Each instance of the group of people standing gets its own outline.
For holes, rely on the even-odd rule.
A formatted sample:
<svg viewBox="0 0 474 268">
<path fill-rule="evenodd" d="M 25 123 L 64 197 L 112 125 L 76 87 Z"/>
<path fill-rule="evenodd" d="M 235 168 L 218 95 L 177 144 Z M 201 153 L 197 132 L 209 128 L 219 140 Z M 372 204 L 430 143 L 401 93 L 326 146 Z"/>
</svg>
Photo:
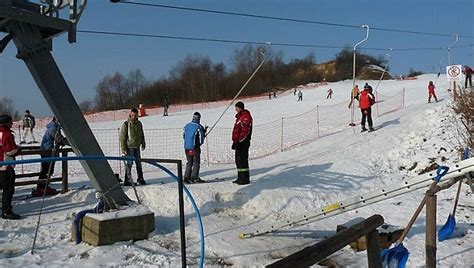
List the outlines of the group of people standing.
<svg viewBox="0 0 474 268">
<path fill-rule="evenodd" d="M 232 144 L 231 149 L 235 151 L 235 161 L 237 169 L 237 179 L 232 182 L 241 185 L 249 184 L 250 180 L 249 165 L 248 161 L 251 136 L 252 136 L 253 120 L 250 112 L 245 108 L 244 103 L 239 101 L 235 105 L 236 117 L 232 133 Z M 191 121 L 184 126 L 183 131 L 184 151 L 186 158 L 186 165 L 183 179 L 186 184 L 206 182 L 199 177 L 201 156 L 201 146 L 204 144 L 208 128 L 201 125 L 201 114 L 195 111 Z M 139 121 L 137 109 L 131 109 L 128 120 L 123 123 L 120 132 L 120 145 L 123 156 L 134 156 L 137 173 L 137 183 L 141 185 L 147 184 L 143 177 L 140 149 L 144 151 L 146 147 L 144 131 L 142 123 Z M 129 186 L 133 184 L 132 174 L 131 170 L 133 165 L 133 161 L 127 161 L 125 175 L 124 186 Z"/>
</svg>

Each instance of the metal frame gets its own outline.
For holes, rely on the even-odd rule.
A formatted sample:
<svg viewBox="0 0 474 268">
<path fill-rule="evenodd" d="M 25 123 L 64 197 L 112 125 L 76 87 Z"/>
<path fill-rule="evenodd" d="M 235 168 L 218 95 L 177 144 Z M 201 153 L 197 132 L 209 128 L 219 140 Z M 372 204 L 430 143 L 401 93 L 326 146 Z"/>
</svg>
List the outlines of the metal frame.
<svg viewBox="0 0 474 268">
<path fill-rule="evenodd" d="M 9 20 L 0 27 L 0 31 L 5 32 L 13 36 L 13 40 L 18 50 L 17 58 L 24 61 L 38 86 L 54 114 L 59 120 L 68 139 L 76 155 L 80 156 L 91 155 L 104 155 L 77 104 L 51 52 L 53 38 L 65 32 L 70 32 L 73 27 L 74 23 L 70 21 L 41 14 L 35 11 L 41 10 L 40 5 L 20 0 L 3 0 L 0 5 L 0 21 Z M 121 188 L 114 188 L 116 181 L 113 171 L 107 161 L 90 161 L 86 160 L 81 163 L 96 190 L 105 193 L 104 197 L 107 207 L 112 208 L 125 205 L 129 199 Z"/>
<path fill-rule="evenodd" d="M 178 187 L 179 208 L 180 232 L 181 246 L 181 250 L 182 268 L 186 268 L 186 247 L 185 224 L 184 201 L 183 192 L 184 186 L 183 182 L 182 165 L 182 160 L 165 159 L 147 158 L 142 158 L 141 161 L 147 163 L 153 162 L 166 163 L 175 164 L 177 165 Z"/>
<path fill-rule="evenodd" d="M 427 187 L 431 185 L 436 175 L 434 171 L 428 173 L 381 188 L 367 193 L 349 198 L 345 200 L 333 203 L 319 208 L 319 213 L 308 216 L 303 215 L 303 218 L 295 221 L 288 221 L 284 224 L 271 226 L 274 228 L 262 230 L 256 230 L 252 232 L 240 234 L 240 238 L 248 238 L 265 235 L 276 232 L 280 230 L 289 229 L 301 226 L 356 209 L 360 208 L 395 197 Z M 474 171 L 474 157 L 460 162 L 451 167 L 449 172 L 443 177 L 443 180 L 448 180 L 464 176 Z"/>
</svg>

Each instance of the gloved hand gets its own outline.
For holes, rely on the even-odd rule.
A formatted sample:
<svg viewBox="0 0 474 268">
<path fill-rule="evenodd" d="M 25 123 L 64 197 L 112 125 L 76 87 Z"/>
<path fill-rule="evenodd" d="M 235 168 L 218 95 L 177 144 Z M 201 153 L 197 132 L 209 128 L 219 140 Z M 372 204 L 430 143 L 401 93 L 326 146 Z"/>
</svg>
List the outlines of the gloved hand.
<svg viewBox="0 0 474 268">
<path fill-rule="evenodd" d="M 237 143 L 233 143 L 231 147 L 232 150 L 236 150 L 237 146 Z"/>
<path fill-rule="evenodd" d="M 122 158 L 123 157 L 127 155 L 126 151 L 122 151 L 121 154 Z"/>
</svg>

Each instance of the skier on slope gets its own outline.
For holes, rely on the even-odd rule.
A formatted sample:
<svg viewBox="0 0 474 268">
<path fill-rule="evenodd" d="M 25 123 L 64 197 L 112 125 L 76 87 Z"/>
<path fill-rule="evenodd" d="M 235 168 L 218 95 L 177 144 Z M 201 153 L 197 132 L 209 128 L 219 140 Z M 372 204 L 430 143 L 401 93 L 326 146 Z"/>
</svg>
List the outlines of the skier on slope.
<svg viewBox="0 0 474 268">
<path fill-rule="evenodd" d="M 186 170 L 184 176 L 184 182 L 189 184 L 192 183 L 202 183 L 206 181 L 200 179 L 199 174 L 200 166 L 201 146 L 204 142 L 207 129 L 207 126 L 205 129 L 200 123 L 201 115 L 198 111 L 193 114 L 193 118 L 191 122 L 186 124 L 184 128 L 183 136 L 184 142 L 184 147 L 187 161 L 186 166 Z"/>
<path fill-rule="evenodd" d="M 235 160 L 238 174 L 238 178 L 232 182 L 241 185 L 249 184 L 250 182 L 249 165 L 248 161 L 251 136 L 252 136 L 253 120 L 251 115 L 249 111 L 244 108 L 244 103 L 239 101 L 235 105 L 236 115 L 236 119 L 232 133 L 232 149 L 235 150 Z"/>
<path fill-rule="evenodd" d="M 371 107 L 375 102 L 375 100 L 372 94 L 370 93 L 368 88 L 364 88 L 360 95 L 359 101 L 359 105 L 361 110 L 362 116 L 361 122 L 362 130 L 361 132 L 367 131 L 366 127 L 365 126 L 366 120 L 367 120 L 369 128 L 369 132 L 370 132 L 374 131 L 372 118 L 371 115 Z"/>
<path fill-rule="evenodd" d="M 3 189 L 2 198 L 2 211 L 1 218 L 6 219 L 17 220 L 21 218 L 20 216 L 12 211 L 12 201 L 15 188 L 15 177 L 14 166 L 10 165 L 11 166 L 0 166 L 0 188 Z M 15 138 L 11 129 L 13 122 L 12 117 L 8 115 L 0 115 L 0 162 L 6 161 L 10 161 L 15 160 L 15 155 L 18 153 L 19 149 L 15 142 Z"/>
<path fill-rule="evenodd" d="M 434 97 L 435 101 L 438 102 L 437 95 L 436 97 L 435 90 L 435 86 L 433 82 L 431 81 L 429 81 L 428 90 L 429 94 L 428 103 L 431 103 L 431 97 Z"/>
<path fill-rule="evenodd" d="M 41 154 L 41 158 L 58 157 L 60 153 L 56 150 L 61 146 L 68 145 L 68 141 L 61 133 L 61 127 L 56 117 L 52 117 L 54 118 L 48 123 L 46 127 L 46 131 L 41 141 L 40 150 L 47 152 Z M 32 190 L 32 195 L 34 196 L 53 195 L 57 194 L 57 190 L 46 185 L 45 180 L 51 176 L 54 172 L 55 162 L 42 162 L 39 177 L 40 182 L 37 184 L 37 188 Z"/>
<path fill-rule="evenodd" d="M 23 136 L 20 143 L 22 144 L 26 143 L 26 139 L 29 133 L 32 137 L 32 141 L 28 143 L 36 143 L 36 142 L 33 130 L 35 126 L 35 119 L 33 115 L 31 114 L 29 110 L 26 110 L 25 113 L 23 120 L 23 124 L 22 128 L 24 132 Z"/>
<path fill-rule="evenodd" d="M 303 101 L 303 94 L 301 90 L 299 90 L 298 93 L 298 98 L 297 102 L 302 101 Z"/>
<path fill-rule="evenodd" d="M 332 99 L 333 90 L 330 88 L 327 92 L 327 98 L 325 99 Z"/>
</svg>

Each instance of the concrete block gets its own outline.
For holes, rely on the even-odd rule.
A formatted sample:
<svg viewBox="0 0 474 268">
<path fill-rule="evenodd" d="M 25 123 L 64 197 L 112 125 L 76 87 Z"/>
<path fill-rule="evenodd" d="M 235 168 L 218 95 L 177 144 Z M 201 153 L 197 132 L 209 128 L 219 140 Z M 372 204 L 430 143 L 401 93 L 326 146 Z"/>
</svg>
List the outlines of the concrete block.
<svg viewBox="0 0 474 268">
<path fill-rule="evenodd" d="M 94 246 L 107 245 L 122 241 L 147 239 L 149 233 L 155 229 L 155 222 L 154 213 L 144 206 L 137 206 L 132 208 L 128 207 L 126 209 L 98 214 L 88 214 L 82 219 L 81 230 L 82 240 L 87 243 Z"/>
</svg>

